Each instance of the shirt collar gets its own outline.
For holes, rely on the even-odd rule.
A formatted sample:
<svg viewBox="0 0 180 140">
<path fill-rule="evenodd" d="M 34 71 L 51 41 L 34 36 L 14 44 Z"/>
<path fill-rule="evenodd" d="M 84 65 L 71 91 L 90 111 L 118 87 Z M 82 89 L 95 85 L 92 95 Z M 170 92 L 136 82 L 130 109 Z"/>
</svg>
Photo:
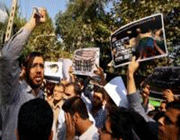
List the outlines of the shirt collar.
<svg viewBox="0 0 180 140">
<path fill-rule="evenodd" d="M 31 87 L 26 81 L 27 80 L 22 80 L 21 84 L 23 89 L 25 89 L 25 93 L 31 94 L 32 95 L 36 98 L 43 98 L 43 94 L 44 95 L 42 90 L 40 89 L 39 88 L 38 93 L 36 96 L 35 92 Z"/>
<path fill-rule="evenodd" d="M 63 100 L 60 100 L 55 106 L 53 102 L 53 108 L 55 109 L 59 108 L 60 109 L 64 102 Z"/>
<path fill-rule="evenodd" d="M 87 139 L 87 136 L 88 138 L 93 137 L 94 134 L 98 131 L 94 123 L 79 137 L 79 140 L 83 140 Z"/>
</svg>

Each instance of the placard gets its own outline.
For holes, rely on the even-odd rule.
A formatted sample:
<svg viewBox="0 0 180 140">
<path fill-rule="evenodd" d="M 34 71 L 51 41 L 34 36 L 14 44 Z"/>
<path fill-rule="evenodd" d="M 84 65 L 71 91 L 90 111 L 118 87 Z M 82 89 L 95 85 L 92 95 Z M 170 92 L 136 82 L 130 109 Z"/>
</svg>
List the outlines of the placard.
<svg viewBox="0 0 180 140">
<path fill-rule="evenodd" d="M 45 65 L 44 72 L 44 77 L 45 79 L 50 81 L 53 82 L 61 82 L 59 81 L 63 78 L 62 67 L 62 62 L 50 62 L 46 61 L 44 65 Z"/>
<path fill-rule="evenodd" d="M 123 81 L 121 77 L 119 76 L 117 77 L 116 77 L 113 79 L 108 83 L 104 86 L 104 88 L 107 92 L 108 94 L 117 106 L 123 107 L 127 108 L 128 107 L 127 92 Z"/>
<path fill-rule="evenodd" d="M 82 48 L 84 49 L 79 49 L 75 51 L 73 61 L 73 68 L 74 74 L 79 75 L 96 76 L 94 72 L 94 70 L 96 70 L 99 65 L 99 59 L 100 49 L 98 48 Z"/>
<path fill-rule="evenodd" d="M 66 79 L 69 83 L 70 81 L 69 69 L 72 65 L 72 60 L 70 59 L 61 58 L 60 57 L 59 62 L 62 62 L 62 69 L 63 79 Z"/>
<path fill-rule="evenodd" d="M 112 58 L 114 63 L 114 67 L 118 67 L 129 64 L 131 58 L 135 55 L 139 62 L 140 61 L 144 61 L 153 59 L 161 57 L 167 56 L 168 53 L 166 43 L 164 27 L 163 19 L 163 15 L 161 13 L 146 17 L 128 24 L 120 28 L 111 35 L 111 48 Z"/>
</svg>

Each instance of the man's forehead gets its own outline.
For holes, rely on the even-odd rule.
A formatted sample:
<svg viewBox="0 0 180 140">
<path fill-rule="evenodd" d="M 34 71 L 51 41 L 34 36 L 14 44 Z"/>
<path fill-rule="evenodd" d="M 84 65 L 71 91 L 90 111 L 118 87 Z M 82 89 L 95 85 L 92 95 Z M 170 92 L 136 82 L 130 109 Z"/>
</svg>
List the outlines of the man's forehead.
<svg viewBox="0 0 180 140">
<path fill-rule="evenodd" d="M 44 64 L 44 60 L 43 57 L 39 56 L 37 56 L 29 58 L 28 63 L 30 64 L 38 62 L 38 61 L 42 63 L 43 62 Z"/>
<path fill-rule="evenodd" d="M 63 86 L 56 85 L 55 84 L 54 89 L 59 89 Z"/>
<path fill-rule="evenodd" d="M 44 61 L 43 57 L 39 56 L 37 56 L 35 57 L 34 58 L 32 62 L 34 63 L 37 62 L 44 62 Z"/>
<path fill-rule="evenodd" d="M 65 90 L 74 90 L 74 86 L 73 85 L 69 85 L 65 87 Z"/>
</svg>

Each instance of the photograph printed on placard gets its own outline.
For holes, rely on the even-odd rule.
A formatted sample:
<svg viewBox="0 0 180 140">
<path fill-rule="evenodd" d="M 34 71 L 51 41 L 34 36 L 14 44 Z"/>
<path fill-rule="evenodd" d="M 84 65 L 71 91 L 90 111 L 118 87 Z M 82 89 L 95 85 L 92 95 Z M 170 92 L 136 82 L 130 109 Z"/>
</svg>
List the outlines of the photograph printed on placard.
<svg viewBox="0 0 180 140">
<path fill-rule="evenodd" d="M 112 58 L 114 63 L 114 67 L 118 67 L 129 64 L 130 60 L 132 56 L 136 56 L 136 59 L 138 59 L 138 61 L 143 61 L 161 57 L 167 56 L 168 53 L 166 45 L 165 33 L 164 28 L 163 19 L 163 15 L 159 13 L 133 22 L 126 25 L 120 28 L 111 35 L 111 44 Z"/>
<path fill-rule="evenodd" d="M 96 66 L 99 66 L 99 59 L 100 49 L 98 48 L 82 48 L 84 49 L 79 49 L 75 51 L 73 61 L 73 70 L 75 74 L 80 75 L 95 76 L 94 71 L 95 70 L 97 69 Z"/>
</svg>

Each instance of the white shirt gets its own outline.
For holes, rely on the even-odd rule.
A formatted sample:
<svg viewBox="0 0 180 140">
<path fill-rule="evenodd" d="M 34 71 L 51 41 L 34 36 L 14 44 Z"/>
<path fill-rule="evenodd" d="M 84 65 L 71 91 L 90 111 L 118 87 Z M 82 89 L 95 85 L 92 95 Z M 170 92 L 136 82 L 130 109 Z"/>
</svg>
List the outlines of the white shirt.
<svg viewBox="0 0 180 140">
<path fill-rule="evenodd" d="M 95 125 L 94 123 L 90 126 L 92 127 L 89 127 L 87 131 L 82 134 L 79 138 L 79 140 L 99 140 L 99 135 L 98 130 Z"/>
<path fill-rule="evenodd" d="M 58 116 L 58 121 L 57 132 L 57 136 L 58 140 L 65 140 L 66 132 L 65 116 L 65 113 L 63 109 L 61 107 L 60 112 Z M 89 119 L 89 120 L 93 122 L 94 125 L 95 121 L 93 117 L 88 110 L 87 108 Z"/>
</svg>

